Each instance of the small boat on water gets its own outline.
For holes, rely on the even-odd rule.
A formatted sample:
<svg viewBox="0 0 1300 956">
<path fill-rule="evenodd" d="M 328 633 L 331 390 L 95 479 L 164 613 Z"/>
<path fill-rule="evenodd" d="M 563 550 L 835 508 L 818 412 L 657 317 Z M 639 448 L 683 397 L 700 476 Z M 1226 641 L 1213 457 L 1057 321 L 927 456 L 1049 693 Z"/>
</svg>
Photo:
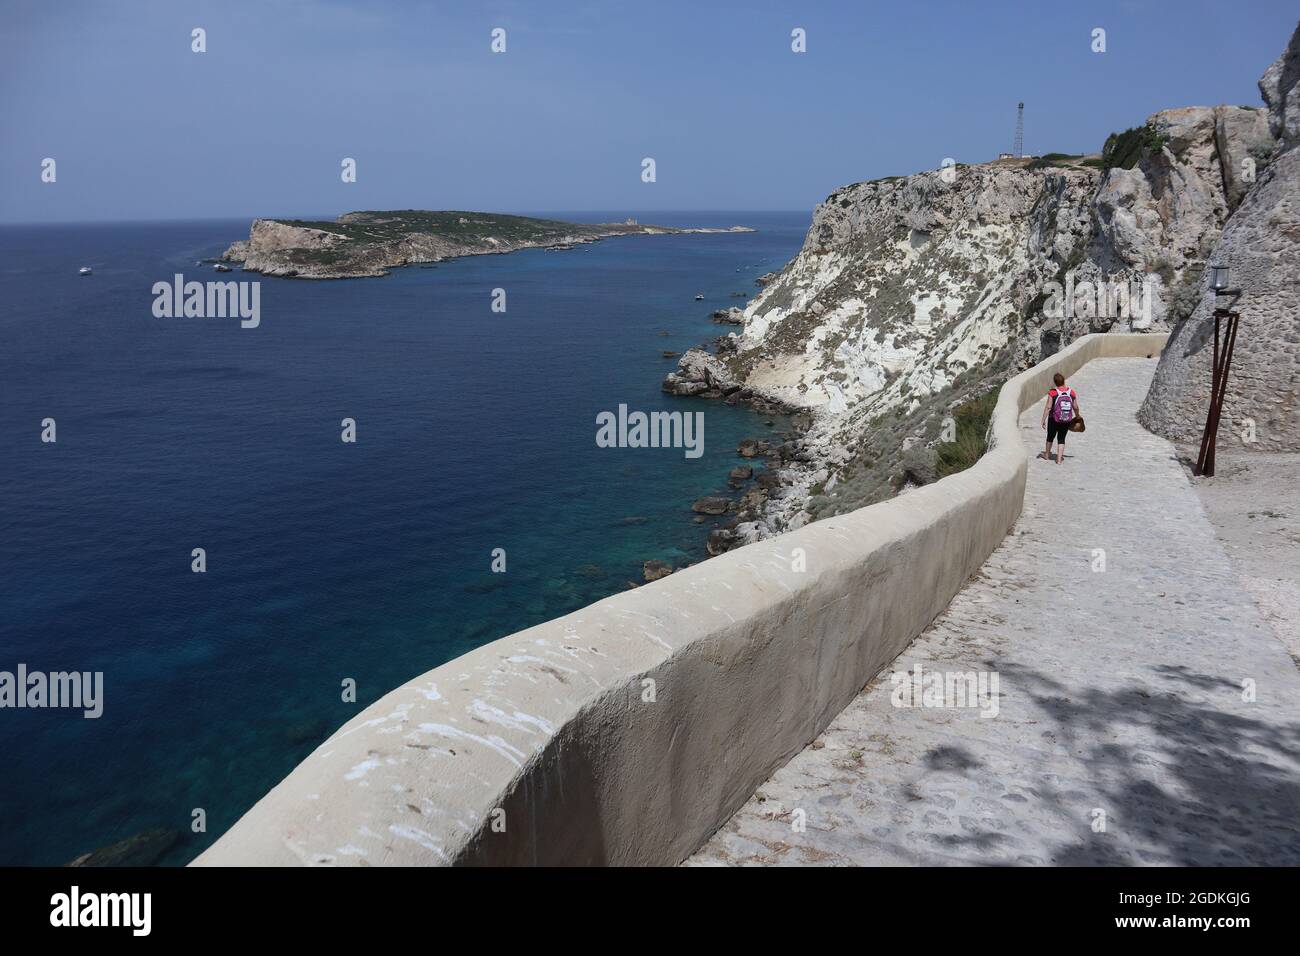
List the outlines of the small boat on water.
<svg viewBox="0 0 1300 956">
<path fill-rule="evenodd" d="M 232 270 L 230 267 L 220 263 L 214 264 L 214 271 L 221 272 L 231 272 Z"/>
<path fill-rule="evenodd" d="M 79 275 L 85 276 L 92 275 L 94 271 L 90 268 L 92 267 L 84 266 L 79 269 Z"/>
<path fill-rule="evenodd" d="M 703 301 L 706 297 L 702 294 L 698 294 L 694 297 L 696 301 Z"/>
</svg>

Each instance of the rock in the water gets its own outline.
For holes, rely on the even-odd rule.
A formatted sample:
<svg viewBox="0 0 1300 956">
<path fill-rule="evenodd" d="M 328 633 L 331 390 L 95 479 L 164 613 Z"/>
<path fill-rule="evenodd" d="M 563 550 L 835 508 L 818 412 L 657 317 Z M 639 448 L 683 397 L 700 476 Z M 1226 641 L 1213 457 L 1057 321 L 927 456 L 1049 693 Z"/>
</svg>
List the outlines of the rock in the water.
<svg viewBox="0 0 1300 956">
<path fill-rule="evenodd" d="M 748 438 L 741 441 L 737 449 L 738 453 L 745 458 L 753 458 L 758 456 L 761 452 L 760 443 L 755 439 Z"/>
<path fill-rule="evenodd" d="M 711 556 L 716 556 L 729 550 L 735 546 L 737 542 L 735 532 L 725 529 L 716 529 L 711 531 L 706 542 L 706 551 Z"/>
<path fill-rule="evenodd" d="M 656 559 L 648 560 L 643 563 L 643 575 L 646 582 L 656 581 L 673 573 L 674 568 L 670 563 Z"/>
<path fill-rule="evenodd" d="M 285 737 L 289 744 L 295 746 L 307 743 L 318 744 L 329 736 L 330 726 L 328 722 L 322 718 L 309 718 L 291 723 L 285 726 Z"/>
<path fill-rule="evenodd" d="M 662 386 L 662 390 L 667 393 L 684 397 L 697 396 L 710 389 L 706 382 L 690 382 L 680 380 L 675 373 L 669 373 Z"/>
<path fill-rule="evenodd" d="M 708 392 L 724 395 L 735 391 L 741 386 L 730 370 L 719 357 L 699 348 L 691 348 L 679 359 L 678 370 L 668 375 L 663 384 L 663 390 L 672 394 L 683 395 L 698 395 Z"/>
<path fill-rule="evenodd" d="M 745 465 L 732 468 L 729 473 L 729 478 L 741 481 L 747 480 L 753 476 L 753 470 L 752 466 Z"/>
<path fill-rule="evenodd" d="M 721 515 L 727 511 L 729 503 L 728 499 L 722 497 L 710 496 L 699 499 L 693 503 L 692 508 L 694 512 L 707 515 Z"/>
<path fill-rule="evenodd" d="M 180 839 L 180 832 L 164 828 L 152 828 L 110 845 L 79 856 L 66 865 L 73 867 L 122 867 L 155 865 Z"/>
</svg>

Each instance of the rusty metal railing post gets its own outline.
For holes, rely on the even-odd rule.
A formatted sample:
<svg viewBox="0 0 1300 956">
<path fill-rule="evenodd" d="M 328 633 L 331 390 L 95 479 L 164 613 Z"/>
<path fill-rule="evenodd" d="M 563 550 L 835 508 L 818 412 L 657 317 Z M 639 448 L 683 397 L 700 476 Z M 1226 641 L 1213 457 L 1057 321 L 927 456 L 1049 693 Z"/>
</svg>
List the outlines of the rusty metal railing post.
<svg viewBox="0 0 1300 956">
<path fill-rule="evenodd" d="M 1234 307 L 1241 296 L 1241 290 L 1228 288 L 1228 267 L 1211 265 L 1211 289 L 1216 297 L 1212 377 L 1210 402 L 1196 465 L 1192 474 L 1211 478 L 1215 472 L 1215 457 L 1217 438 L 1226 392 L 1229 371 L 1234 350 L 1240 316 Z M 1219 296 L 1233 296 L 1226 308 L 1218 307 L 1217 302 Z M 1221 325 L 1226 318 L 1226 328 L 1222 328 L 1222 347 L 1221 342 Z"/>
</svg>

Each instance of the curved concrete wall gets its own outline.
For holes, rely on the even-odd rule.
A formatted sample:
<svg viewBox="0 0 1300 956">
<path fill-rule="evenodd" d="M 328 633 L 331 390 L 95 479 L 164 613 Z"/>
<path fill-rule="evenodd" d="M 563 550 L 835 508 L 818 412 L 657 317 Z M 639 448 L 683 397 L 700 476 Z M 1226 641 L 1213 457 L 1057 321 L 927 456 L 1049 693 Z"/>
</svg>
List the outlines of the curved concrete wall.
<svg viewBox="0 0 1300 956">
<path fill-rule="evenodd" d="M 808 743 L 938 615 L 1009 530 L 1022 509 L 1027 463 L 1017 426 L 1019 413 L 1044 395 L 1056 370 L 1069 375 L 1092 358 L 1157 355 L 1163 335 L 1090 335 L 1004 385 L 993 415 L 990 451 L 972 468 L 900 497 L 742 548 L 474 650 L 391 692 L 343 726 L 195 861 L 197 865 L 675 864 L 691 853 L 746 800 L 771 772 Z M 795 549 L 802 549 L 807 571 L 793 570 Z"/>
</svg>

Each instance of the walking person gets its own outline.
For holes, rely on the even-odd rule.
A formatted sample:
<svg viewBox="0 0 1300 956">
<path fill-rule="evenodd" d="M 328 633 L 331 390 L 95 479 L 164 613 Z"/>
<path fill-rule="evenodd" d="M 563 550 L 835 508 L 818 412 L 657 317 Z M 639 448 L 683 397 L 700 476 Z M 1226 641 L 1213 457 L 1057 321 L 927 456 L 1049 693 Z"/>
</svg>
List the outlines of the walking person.
<svg viewBox="0 0 1300 956">
<path fill-rule="evenodd" d="M 1060 373 L 1056 373 L 1053 378 L 1054 386 L 1048 393 L 1041 424 L 1047 431 L 1046 447 L 1040 458 L 1051 460 L 1053 442 L 1057 443 L 1056 463 L 1061 465 L 1064 455 L 1064 446 L 1066 435 L 1071 429 L 1071 425 L 1079 415 L 1079 407 L 1078 396 L 1072 388 L 1067 387 L 1065 377 Z"/>
</svg>

